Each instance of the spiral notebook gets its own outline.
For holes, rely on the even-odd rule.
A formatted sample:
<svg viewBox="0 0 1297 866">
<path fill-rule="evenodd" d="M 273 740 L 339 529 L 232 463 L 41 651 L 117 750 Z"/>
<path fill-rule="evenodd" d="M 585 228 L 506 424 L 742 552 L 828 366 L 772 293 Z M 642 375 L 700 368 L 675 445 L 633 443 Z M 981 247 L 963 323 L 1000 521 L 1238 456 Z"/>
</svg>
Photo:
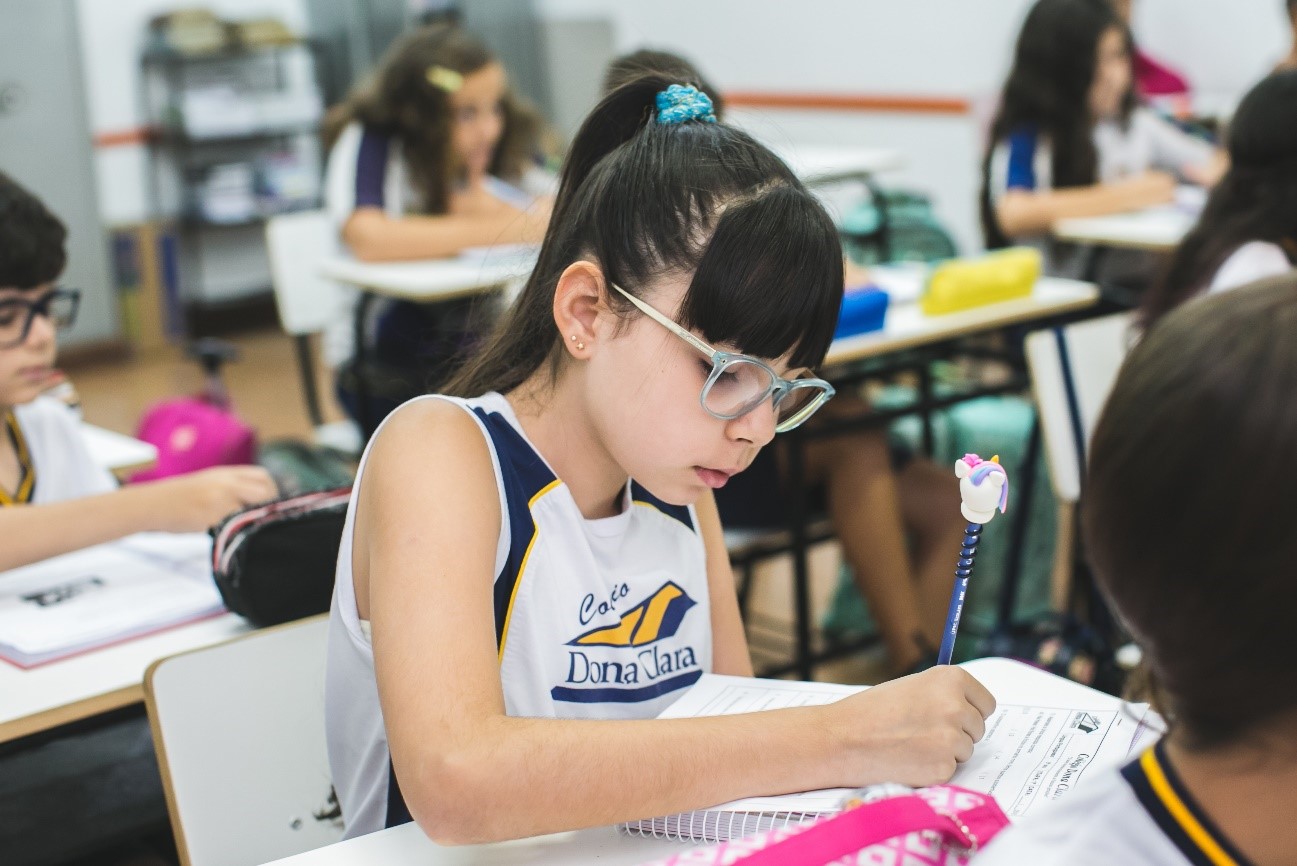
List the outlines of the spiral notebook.
<svg viewBox="0 0 1297 866">
<path fill-rule="evenodd" d="M 969 663 L 966 667 L 996 695 L 999 705 L 987 722 L 987 731 L 971 759 L 960 767 L 949 783 L 993 795 L 1011 819 L 1017 819 L 1042 803 L 1060 798 L 1097 771 L 1121 766 L 1156 738 L 1161 723 L 1145 704 L 1133 704 L 1016 662 L 997 659 Z M 700 842 L 718 842 L 797 824 L 835 813 L 850 789 L 842 788 L 743 799 L 705 809 L 620 824 L 627 834 Z M 861 691 L 866 687 L 822 683 L 767 680 L 706 674 L 659 718 L 688 718 L 827 704 Z"/>
</svg>

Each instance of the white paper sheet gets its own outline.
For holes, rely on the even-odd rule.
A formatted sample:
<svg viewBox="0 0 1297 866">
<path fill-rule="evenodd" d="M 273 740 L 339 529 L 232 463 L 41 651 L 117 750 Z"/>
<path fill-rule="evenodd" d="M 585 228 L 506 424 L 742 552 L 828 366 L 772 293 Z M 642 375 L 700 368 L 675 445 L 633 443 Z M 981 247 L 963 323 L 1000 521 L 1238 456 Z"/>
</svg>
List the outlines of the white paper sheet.
<svg viewBox="0 0 1297 866">
<path fill-rule="evenodd" d="M 201 533 L 176 535 L 149 532 L 0 573 L 0 656 L 26 666 L 220 612 L 224 608 L 210 573 L 211 538 Z"/>
<path fill-rule="evenodd" d="M 1001 703 L 987 721 L 986 734 L 975 748 L 973 757 L 958 769 L 949 783 L 993 794 L 1010 818 L 1018 818 L 1041 803 L 1061 797 L 1095 771 L 1122 765 L 1158 730 L 1143 723 L 1149 713 L 1145 704 L 1130 704 L 1097 691 L 1074 687 L 1066 706 L 1035 706 Z M 683 718 L 751 712 L 790 707 L 828 704 L 865 689 L 864 687 L 706 675 L 660 717 Z M 713 807 L 717 810 L 763 812 L 834 812 L 849 789 L 828 789 L 773 797 L 748 798 Z"/>
</svg>

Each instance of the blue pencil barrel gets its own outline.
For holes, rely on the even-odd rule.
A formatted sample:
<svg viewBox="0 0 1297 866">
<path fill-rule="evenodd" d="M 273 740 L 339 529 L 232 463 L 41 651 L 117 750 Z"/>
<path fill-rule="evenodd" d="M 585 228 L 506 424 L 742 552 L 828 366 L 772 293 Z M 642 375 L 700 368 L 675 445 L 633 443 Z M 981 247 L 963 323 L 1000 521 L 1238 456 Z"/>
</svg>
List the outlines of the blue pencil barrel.
<svg viewBox="0 0 1297 866">
<path fill-rule="evenodd" d="M 983 524 L 969 523 L 966 528 L 955 573 L 955 577 L 938 659 L 938 664 L 949 664 L 953 656 L 953 650 L 966 595 L 968 583 L 973 567 L 979 538 L 983 528 Z"/>
</svg>

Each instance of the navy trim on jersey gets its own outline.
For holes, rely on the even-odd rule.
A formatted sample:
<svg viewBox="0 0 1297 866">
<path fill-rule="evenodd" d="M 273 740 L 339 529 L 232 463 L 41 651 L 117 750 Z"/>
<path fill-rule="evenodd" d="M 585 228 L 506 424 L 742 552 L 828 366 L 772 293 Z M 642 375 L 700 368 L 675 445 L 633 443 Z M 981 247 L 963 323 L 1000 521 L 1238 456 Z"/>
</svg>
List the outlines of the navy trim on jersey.
<svg viewBox="0 0 1297 866">
<path fill-rule="evenodd" d="M 514 590 L 521 575 L 522 561 L 537 530 L 529 507 L 533 497 L 556 479 L 550 469 L 506 418 L 498 412 L 488 412 L 480 407 L 472 409 L 485 426 L 496 451 L 506 500 L 508 528 L 510 536 L 509 552 L 505 564 L 495 581 L 493 590 L 497 648 L 503 647 L 504 630 Z"/>
<path fill-rule="evenodd" d="M 391 760 L 389 755 L 388 778 L 388 792 L 384 828 L 390 828 L 412 822 L 412 817 L 402 795 Z"/>
<path fill-rule="evenodd" d="M 1181 806 L 1187 812 L 1191 823 L 1195 821 L 1215 845 L 1237 866 L 1251 866 L 1251 861 L 1242 855 L 1201 808 L 1168 761 L 1165 749 L 1165 740 L 1160 740 L 1150 751 L 1122 769 L 1122 774 L 1151 818 L 1188 861 L 1195 866 L 1220 866 L 1231 861 L 1215 858 L 1194 840 L 1187 831 L 1184 820 L 1173 814 L 1172 807 Z M 1161 795 L 1143 764 L 1150 759 L 1172 790 Z"/>
<path fill-rule="evenodd" d="M 365 128 L 362 133 L 357 159 L 355 175 L 355 194 L 353 207 L 372 206 L 382 208 L 385 204 L 384 188 L 388 161 L 389 138 Z"/>
<path fill-rule="evenodd" d="M 1008 159 L 1006 183 L 1006 189 L 1036 190 L 1037 186 L 1035 160 L 1038 136 L 1034 130 L 1024 129 L 1011 134 L 1008 139 Z"/>
<path fill-rule="evenodd" d="M 693 685 L 703 675 L 700 669 L 675 676 L 657 683 L 633 689 L 617 688 L 599 688 L 585 689 L 557 686 L 551 689 L 551 697 L 556 701 L 580 703 L 633 703 L 649 700 L 670 692 Z"/>
<path fill-rule="evenodd" d="M 688 507 L 684 506 L 671 505 L 656 497 L 637 482 L 631 480 L 631 498 L 633 502 L 640 502 L 678 521 L 692 531 L 697 532 L 690 513 Z"/>
</svg>

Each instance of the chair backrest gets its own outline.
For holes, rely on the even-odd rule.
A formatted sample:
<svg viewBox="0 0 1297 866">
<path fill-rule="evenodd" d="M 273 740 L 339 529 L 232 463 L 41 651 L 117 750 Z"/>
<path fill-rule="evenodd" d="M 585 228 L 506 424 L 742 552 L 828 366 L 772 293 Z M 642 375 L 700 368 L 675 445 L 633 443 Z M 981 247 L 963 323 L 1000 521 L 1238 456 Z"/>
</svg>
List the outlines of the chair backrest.
<svg viewBox="0 0 1297 866">
<path fill-rule="evenodd" d="M 1031 333 L 1026 339 L 1026 352 L 1055 494 L 1063 501 L 1076 502 L 1079 498 L 1088 447 L 1100 414 L 1130 346 L 1132 314 L 1122 313 Z"/>
<path fill-rule="evenodd" d="M 319 275 L 317 269 L 324 259 L 339 252 L 339 244 L 336 227 L 323 209 L 278 215 L 269 219 L 266 226 L 266 239 L 274 293 L 282 327 L 288 334 L 296 336 L 320 332 L 342 313 L 348 300 L 338 284 Z"/>
<path fill-rule="evenodd" d="M 328 810 L 331 787 L 325 742 L 323 697 L 327 617 L 321 616 L 253 633 L 222 644 L 163 659 L 150 667 L 145 678 L 146 702 L 178 850 L 185 866 L 251 866 L 305 851 L 342 839 L 341 821 L 315 817 Z"/>
</svg>

